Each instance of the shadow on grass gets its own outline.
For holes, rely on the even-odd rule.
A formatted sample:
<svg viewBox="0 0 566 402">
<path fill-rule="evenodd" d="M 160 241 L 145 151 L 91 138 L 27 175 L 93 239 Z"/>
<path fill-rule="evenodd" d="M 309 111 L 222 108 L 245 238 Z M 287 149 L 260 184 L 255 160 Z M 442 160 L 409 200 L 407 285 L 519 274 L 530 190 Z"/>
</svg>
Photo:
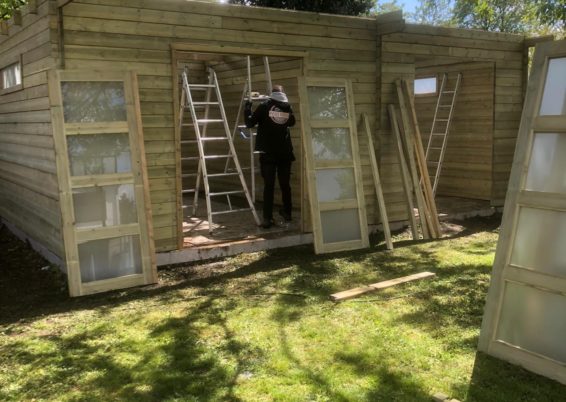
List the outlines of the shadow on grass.
<svg viewBox="0 0 566 402">
<path fill-rule="evenodd" d="M 564 394 L 564 385 L 557 382 L 532 373 L 519 367 L 477 351 L 470 383 L 464 383 L 454 388 L 454 392 L 460 395 L 467 395 L 464 402 L 482 402 L 486 401 L 495 402 L 520 401 L 531 402 L 566 400 Z"/>
<path fill-rule="evenodd" d="M 411 256 L 405 257 L 372 249 L 315 256 L 310 246 L 266 252 L 259 259 L 249 262 L 230 259 L 216 271 L 203 274 L 195 264 L 161 270 L 160 275 L 174 278 L 161 285 L 113 292 L 76 299 L 64 296 L 66 289 L 55 291 L 42 298 L 30 295 L 31 307 L 22 306 L 17 299 L 9 300 L 2 306 L 0 323 L 7 326 L 7 336 L 23 322 L 61 313 L 71 314 L 84 310 L 95 310 L 102 317 L 123 305 L 135 301 L 162 306 L 164 316 L 156 327 L 136 338 L 115 333 L 115 327 L 103 324 L 91 326 L 73 335 L 52 333 L 31 341 L 39 343 L 40 348 L 18 339 L 1 348 L 1 353 L 20 366 L 35 365 L 34 371 L 43 374 L 24 379 L 22 388 L 44 392 L 26 396 L 38 398 L 49 397 L 49 392 L 60 384 L 72 384 L 79 376 L 82 382 L 69 386 L 68 395 L 77 394 L 77 399 L 96 398 L 97 390 L 123 400 L 173 400 L 177 399 L 201 401 L 221 400 L 238 401 L 234 389 L 242 373 L 253 370 L 253 365 L 266 358 L 261 351 L 234 334 L 227 323 L 227 316 L 239 306 L 234 299 L 265 295 L 276 295 L 273 318 L 279 330 L 279 346 L 285 356 L 310 384 L 311 388 L 333 401 L 349 400 L 324 373 L 316 371 L 295 354 L 287 332 L 287 325 L 302 318 L 308 302 L 319 305 L 329 303 L 326 298 L 339 287 L 376 278 L 387 279 L 435 267 L 438 263 L 432 252 L 417 249 Z M 422 295 L 424 309 L 417 314 L 404 316 L 404 321 L 423 326 L 433 332 L 441 325 L 479 326 L 484 289 L 472 289 L 470 296 L 464 292 L 477 286 L 477 267 L 459 267 L 442 271 L 443 281 L 430 287 Z M 359 373 L 379 379 L 379 383 L 368 391 L 366 400 L 428 400 L 428 393 L 415 382 L 401 373 L 391 372 L 386 363 L 376 362 L 369 354 L 361 353 L 337 353 L 334 358 Z M 167 305 L 184 298 L 189 306 L 182 314 L 168 316 Z M 349 263 L 375 267 L 360 274 L 343 270 Z M 24 283 L 1 283 L 26 293 Z M 463 297 L 436 300 L 435 295 L 452 293 Z M 143 319 L 143 314 L 133 314 L 132 320 Z M 188 296 L 182 293 L 189 288 L 194 291 Z"/>
</svg>

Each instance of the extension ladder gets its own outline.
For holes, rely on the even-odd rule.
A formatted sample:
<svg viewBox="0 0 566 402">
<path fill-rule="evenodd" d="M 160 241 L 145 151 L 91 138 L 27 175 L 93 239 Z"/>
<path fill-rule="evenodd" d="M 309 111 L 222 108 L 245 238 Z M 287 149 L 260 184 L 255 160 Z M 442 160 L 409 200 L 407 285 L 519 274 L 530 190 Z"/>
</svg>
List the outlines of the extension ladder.
<svg viewBox="0 0 566 402">
<path fill-rule="evenodd" d="M 250 171 L 250 179 L 252 199 L 255 203 L 256 187 L 256 182 L 255 178 L 257 169 L 255 156 L 260 152 L 255 151 L 255 137 L 257 134 L 257 130 L 248 128 L 244 125 L 240 121 L 245 102 L 250 99 L 254 103 L 265 101 L 269 99 L 269 95 L 264 95 L 252 96 L 251 61 L 250 56 L 247 56 L 247 78 L 243 88 L 242 94 L 236 119 L 232 133 L 232 140 L 233 142 L 238 134 L 244 139 L 249 141 L 249 156 L 250 163 L 249 167 L 242 168 Z M 271 93 L 272 87 L 272 83 L 268 57 L 263 57 L 264 68 L 266 81 L 266 94 Z M 227 159 L 224 172 L 230 172 L 230 161 Z"/>
<path fill-rule="evenodd" d="M 426 159 L 429 171 L 434 171 L 434 175 L 430 175 L 433 185 L 433 194 L 435 196 L 445 153 L 450 126 L 452 121 L 455 104 L 461 80 L 462 74 L 458 73 L 454 88 L 450 90 L 446 89 L 448 82 L 448 74 L 444 72 L 437 102 L 434 117 L 426 150 Z"/>
<path fill-rule="evenodd" d="M 182 188 L 182 195 L 194 193 L 193 205 L 184 205 L 183 209 L 192 207 L 192 214 L 196 215 L 198 204 L 201 179 L 204 187 L 209 227 L 209 232 L 213 232 L 213 216 L 245 211 L 251 211 L 256 222 L 259 226 L 260 222 L 249 192 L 235 150 L 227 120 L 216 73 L 211 67 L 207 69 L 209 79 L 207 84 L 189 84 L 189 71 L 186 66 L 182 74 L 182 92 L 180 106 L 179 121 L 180 129 L 189 126 L 194 129 L 195 139 L 181 139 L 181 146 L 187 144 L 196 144 L 198 149 L 198 156 L 188 156 L 181 154 L 181 162 L 198 161 L 197 173 L 181 171 L 182 179 L 196 177 L 195 188 Z M 226 191 L 212 191 L 210 179 L 236 177 L 240 180 L 238 189 Z M 233 162 L 235 168 L 232 172 L 210 173 L 207 162 L 223 159 Z M 206 143 L 227 143 L 228 151 L 224 154 L 207 154 Z M 217 197 L 226 197 L 228 209 L 219 211 L 213 211 L 211 199 Z M 231 196 L 244 194 L 248 204 L 248 208 L 234 208 Z M 206 91 L 205 100 L 201 102 L 193 100 L 193 91 Z M 215 136 L 207 136 L 207 129 L 209 124 L 218 124 L 222 127 L 215 132 Z M 221 119 L 213 119 L 209 118 L 211 106 L 218 108 Z M 185 122 L 184 115 L 186 110 L 190 111 L 192 123 Z M 204 118 L 198 118 L 196 108 L 204 108 Z M 213 90 L 216 96 L 216 101 L 211 101 Z"/>
</svg>

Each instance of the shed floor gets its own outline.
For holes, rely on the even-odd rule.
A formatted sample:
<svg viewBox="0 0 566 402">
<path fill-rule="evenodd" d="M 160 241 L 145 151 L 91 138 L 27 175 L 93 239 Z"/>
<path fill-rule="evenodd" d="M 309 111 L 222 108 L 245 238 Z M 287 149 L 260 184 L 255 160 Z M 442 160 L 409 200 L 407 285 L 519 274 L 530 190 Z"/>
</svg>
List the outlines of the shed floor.
<svg viewBox="0 0 566 402">
<path fill-rule="evenodd" d="M 492 207 L 489 200 L 481 200 L 437 195 L 435 199 L 440 220 L 461 220 L 479 216 L 489 216 L 501 210 L 501 208 Z"/>
<path fill-rule="evenodd" d="M 271 240 L 301 234 L 300 214 L 298 210 L 294 211 L 294 221 L 287 223 L 276 213 L 273 215 L 277 224 L 268 230 L 257 226 L 250 211 L 237 212 L 224 215 L 214 216 L 213 230 L 211 234 L 209 230 L 210 225 L 206 216 L 206 206 L 205 201 L 201 199 L 196 216 L 186 216 L 183 224 L 184 236 L 184 247 L 199 247 L 224 244 L 236 241 L 245 241 L 267 239 Z M 465 219 L 477 216 L 489 216 L 496 212 L 496 208 L 492 207 L 489 201 L 455 197 L 437 196 L 436 199 L 440 220 Z M 213 202 L 213 211 L 227 209 L 226 203 Z M 261 219 L 261 205 L 258 205 L 258 213 Z M 277 206 L 273 210 L 278 211 Z"/>
<path fill-rule="evenodd" d="M 245 211 L 213 216 L 212 233 L 209 232 L 210 224 L 207 218 L 205 200 L 200 200 L 196 216 L 186 215 L 183 223 L 184 239 L 184 247 L 199 247 L 215 245 L 219 245 L 236 241 L 247 241 L 265 239 L 275 239 L 293 235 L 297 235 L 301 233 L 300 224 L 300 212 L 297 210 L 293 212 L 293 222 L 285 222 L 277 213 L 279 207 L 274 206 L 274 219 L 277 224 L 267 230 L 257 226 L 251 211 Z M 213 202 L 212 211 L 219 211 L 227 209 L 227 204 L 218 202 Z M 257 212 L 261 220 L 261 205 L 256 203 Z"/>
</svg>

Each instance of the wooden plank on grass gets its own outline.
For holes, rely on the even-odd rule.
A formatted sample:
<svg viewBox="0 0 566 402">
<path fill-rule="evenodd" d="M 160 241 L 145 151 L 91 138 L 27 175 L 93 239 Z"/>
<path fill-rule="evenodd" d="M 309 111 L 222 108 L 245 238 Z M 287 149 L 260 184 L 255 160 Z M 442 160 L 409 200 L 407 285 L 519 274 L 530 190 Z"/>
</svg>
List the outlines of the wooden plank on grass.
<svg viewBox="0 0 566 402">
<path fill-rule="evenodd" d="M 336 301 L 340 301 L 348 299 L 359 296 L 366 293 L 391 287 L 399 284 L 422 279 L 429 278 L 435 276 L 435 274 L 431 272 L 422 272 L 420 273 L 398 278 L 380 282 L 361 287 L 356 288 L 333 294 L 330 297 L 331 300 Z"/>
</svg>

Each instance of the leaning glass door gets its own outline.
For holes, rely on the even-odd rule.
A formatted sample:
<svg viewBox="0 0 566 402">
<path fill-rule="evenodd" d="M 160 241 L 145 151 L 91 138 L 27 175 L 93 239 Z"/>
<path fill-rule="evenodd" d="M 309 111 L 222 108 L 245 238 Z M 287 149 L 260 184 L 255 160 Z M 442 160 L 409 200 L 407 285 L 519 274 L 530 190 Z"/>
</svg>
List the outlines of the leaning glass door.
<svg viewBox="0 0 566 402">
<path fill-rule="evenodd" d="M 368 247 L 367 226 L 361 176 L 361 172 L 351 86 L 347 80 L 324 79 L 307 78 L 301 81 L 301 112 L 307 161 L 307 175 L 315 241 L 315 249 L 317 253 Z"/>
<path fill-rule="evenodd" d="M 151 242 L 151 215 L 145 206 L 149 205 L 141 129 L 139 121 L 139 103 L 136 98 L 135 75 L 120 73 L 110 73 L 94 74 L 82 72 L 61 71 L 50 73 L 51 100 L 57 150 L 65 244 L 70 293 L 74 296 L 156 282 L 153 246 Z"/>
</svg>

